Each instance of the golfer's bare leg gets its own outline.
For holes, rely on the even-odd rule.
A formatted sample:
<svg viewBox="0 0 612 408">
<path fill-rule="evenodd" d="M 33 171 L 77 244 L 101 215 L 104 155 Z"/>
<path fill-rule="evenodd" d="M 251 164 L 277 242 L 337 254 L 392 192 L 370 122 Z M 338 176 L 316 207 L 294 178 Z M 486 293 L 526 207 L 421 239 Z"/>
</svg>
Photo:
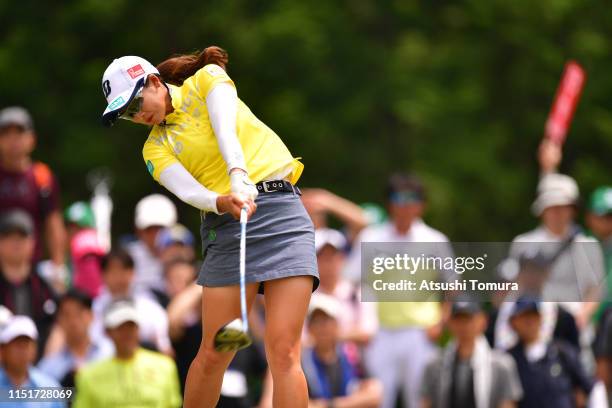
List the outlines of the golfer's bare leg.
<svg viewBox="0 0 612 408">
<path fill-rule="evenodd" d="M 273 408 L 306 408 L 308 404 L 308 397 L 307 384 L 301 366 L 300 356 L 301 346 L 301 334 L 311 295 L 313 280 L 312 276 L 298 276 L 266 281 L 264 290 L 266 321 L 265 336 L 265 345 L 268 362 L 273 379 Z"/>
<path fill-rule="evenodd" d="M 214 350 L 214 336 L 221 327 L 240 316 L 240 302 L 239 285 L 223 287 L 203 287 L 202 309 L 203 338 L 198 352 L 191 365 L 186 380 L 184 402 L 184 408 L 214 408 L 218 401 L 224 373 L 236 352 L 226 352 L 220 353 Z M 246 290 L 247 298 L 247 305 L 249 312 L 256 295 L 259 283 L 247 284 Z"/>
</svg>

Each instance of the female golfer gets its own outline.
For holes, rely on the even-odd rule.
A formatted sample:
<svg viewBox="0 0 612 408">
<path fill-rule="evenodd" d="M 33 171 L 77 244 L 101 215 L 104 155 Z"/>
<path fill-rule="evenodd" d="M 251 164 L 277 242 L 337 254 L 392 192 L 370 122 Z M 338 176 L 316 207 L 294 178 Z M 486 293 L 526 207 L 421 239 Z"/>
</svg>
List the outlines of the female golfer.
<svg viewBox="0 0 612 408">
<path fill-rule="evenodd" d="M 313 227 L 299 197 L 300 193 L 295 185 L 304 167 L 288 150 L 279 137 L 255 116 L 237 96 L 234 84 L 226 72 L 227 53 L 219 47 L 209 47 L 200 53 L 173 57 L 155 67 L 140 57 L 126 56 L 113 61 L 103 74 L 102 87 L 108 104 L 102 120 L 109 127 L 118 117 L 153 127 L 143 147 L 144 160 L 152 177 L 182 200 L 201 210 L 202 220 L 201 230 L 204 260 L 197 282 L 203 286 L 202 304 L 203 338 L 199 351 L 190 367 L 185 388 L 185 407 L 214 407 L 218 401 L 223 375 L 235 352 L 220 352 L 215 349 L 215 334 L 229 322 L 240 316 L 239 265 L 240 210 L 246 205 L 250 219 L 247 228 L 246 251 L 246 297 L 249 310 L 257 292 L 264 293 L 266 315 L 265 346 L 273 381 L 273 403 L 275 407 L 306 407 L 308 403 L 307 386 L 300 364 L 300 337 L 311 294 L 318 284 Z"/>
</svg>

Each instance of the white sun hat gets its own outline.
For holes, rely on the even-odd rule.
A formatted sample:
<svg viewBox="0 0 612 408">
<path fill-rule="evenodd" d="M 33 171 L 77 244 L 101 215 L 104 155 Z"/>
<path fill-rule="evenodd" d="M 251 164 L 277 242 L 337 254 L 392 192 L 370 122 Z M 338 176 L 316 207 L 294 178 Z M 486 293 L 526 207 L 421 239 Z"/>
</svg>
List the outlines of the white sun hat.
<svg viewBox="0 0 612 408">
<path fill-rule="evenodd" d="M 532 206 L 532 211 L 536 216 L 540 216 L 545 209 L 553 206 L 572 205 L 576 205 L 579 199 L 579 190 L 576 181 L 567 175 L 552 173 L 544 176 L 540 181 L 538 185 L 538 192 L 537 197 Z"/>
</svg>

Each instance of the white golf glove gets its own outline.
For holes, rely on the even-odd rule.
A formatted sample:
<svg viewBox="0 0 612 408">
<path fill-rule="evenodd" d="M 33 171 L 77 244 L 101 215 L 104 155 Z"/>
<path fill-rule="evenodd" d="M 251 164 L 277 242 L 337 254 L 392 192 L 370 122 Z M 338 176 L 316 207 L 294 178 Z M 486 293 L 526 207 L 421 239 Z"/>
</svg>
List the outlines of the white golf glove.
<svg viewBox="0 0 612 408">
<path fill-rule="evenodd" d="M 241 194 L 253 200 L 258 196 L 258 192 L 257 188 L 245 172 L 239 171 L 231 174 L 230 173 L 231 192 Z"/>
</svg>

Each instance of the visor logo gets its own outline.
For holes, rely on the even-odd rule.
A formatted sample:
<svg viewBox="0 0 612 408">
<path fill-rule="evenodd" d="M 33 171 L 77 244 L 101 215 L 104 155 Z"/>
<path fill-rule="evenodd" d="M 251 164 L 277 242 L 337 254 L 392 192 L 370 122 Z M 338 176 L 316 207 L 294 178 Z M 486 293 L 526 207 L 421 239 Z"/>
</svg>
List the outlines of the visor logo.
<svg viewBox="0 0 612 408">
<path fill-rule="evenodd" d="M 128 69 L 127 71 L 131 78 L 134 79 L 143 74 L 144 74 L 144 71 L 140 64 L 138 64 Z"/>
<path fill-rule="evenodd" d="M 121 106 L 126 102 L 122 96 L 119 96 L 109 104 L 107 109 L 112 111 Z"/>
<path fill-rule="evenodd" d="M 108 80 L 104 80 L 106 81 L 103 81 L 102 87 L 105 98 L 108 98 L 109 94 L 110 96 L 111 90 L 110 81 Z"/>
</svg>

